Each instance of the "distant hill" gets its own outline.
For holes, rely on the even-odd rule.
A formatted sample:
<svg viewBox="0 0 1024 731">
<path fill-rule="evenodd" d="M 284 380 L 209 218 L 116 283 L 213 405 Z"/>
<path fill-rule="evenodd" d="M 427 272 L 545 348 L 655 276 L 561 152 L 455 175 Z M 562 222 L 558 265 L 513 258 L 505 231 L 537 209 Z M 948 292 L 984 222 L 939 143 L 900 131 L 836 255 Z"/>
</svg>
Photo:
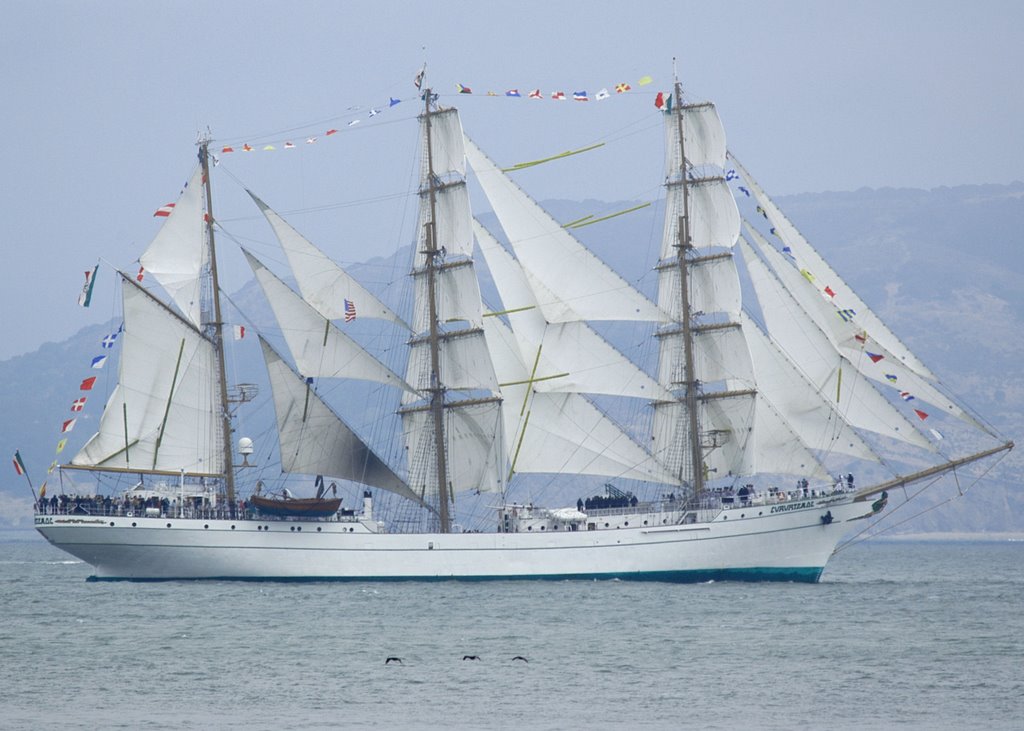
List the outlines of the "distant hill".
<svg viewBox="0 0 1024 731">
<path fill-rule="evenodd" d="M 789 196 L 778 201 L 791 220 L 885 321 L 959 396 L 1011 439 L 1024 435 L 1024 255 L 1024 182 L 1007 185 L 964 186 L 931 190 L 874 189 Z M 0 445 L 20 449 L 38 486 L 53 455 L 62 421 L 75 416 L 68 410 L 82 378 L 97 374 L 98 384 L 68 441 L 63 458 L 71 457 L 94 430 L 105 395 L 116 378 L 117 349 L 102 351 L 99 341 L 120 323 L 86 328 L 64 342 L 46 344 L 34 352 L 0 362 L 0 402 L 7 408 L 0 424 Z M 896 532 L 1024 532 L 1024 493 L 1019 484 L 1024 460 L 1018 448 L 991 471 L 982 485 L 957 501 L 900 524 Z M 653 295 L 657 280 L 651 267 L 660 245 L 662 212 L 654 206 L 604 223 L 574 230 L 580 238 L 639 288 Z M 353 268 L 353 272 L 400 312 L 408 312 L 410 305 L 392 285 L 397 272 L 406 272 L 411 250 L 403 249 L 387 260 L 378 259 Z M 0 525 L 29 525 L 30 503 L 27 487 L 11 470 L 0 486 Z M 627 208 L 634 203 L 587 201 L 547 201 L 544 206 L 562 222 Z M 251 283 L 230 297 L 256 326 L 269 326 L 272 321 L 257 287 Z M 255 411 L 238 433 L 271 441 L 272 409 Z M 264 383 L 258 358 L 231 360 L 237 379 Z M 379 405 L 361 416 L 362 427 L 384 433 L 393 414 Z M 930 498 L 933 504 L 956 494 L 956 483 L 950 479 Z M 88 368 L 92 357 L 108 352 L 113 356 L 102 372 Z M 911 517 L 925 502 L 903 508 L 895 522 Z M 482 290 L 486 300 L 497 301 L 484 270 Z M 382 452 L 399 463 L 401 448 L 385 445 Z M 401 348 L 395 347 L 389 365 L 401 370 Z M 614 341 L 622 343 L 620 331 L 612 326 L 603 331 Z M 234 347 L 258 349 L 253 338 Z M 363 337 L 378 337 L 368 328 Z"/>
</svg>

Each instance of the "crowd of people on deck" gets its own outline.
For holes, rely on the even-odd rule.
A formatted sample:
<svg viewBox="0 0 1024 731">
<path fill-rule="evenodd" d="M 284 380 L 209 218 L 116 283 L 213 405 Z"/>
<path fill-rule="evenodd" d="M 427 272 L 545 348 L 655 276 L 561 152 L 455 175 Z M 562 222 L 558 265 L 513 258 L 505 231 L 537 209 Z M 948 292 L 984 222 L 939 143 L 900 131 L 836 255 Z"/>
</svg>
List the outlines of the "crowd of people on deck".
<svg viewBox="0 0 1024 731">
<path fill-rule="evenodd" d="M 72 495 L 61 494 L 49 497 L 41 496 L 36 504 L 37 513 L 46 515 L 144 516 L 156 510 L 160 516 L 176 515 L 179 511 L 178 498 L 131 496 Z M 184 498 L 184 508 L 187 513 L 194 516 L 212 516 L 216 513 L 227 512 L 223 506 L 214 507 L 206 497 L 195 496 Z M 245 501 L 240 501 L 237 507 L 239 515 L 244 515 L 247 506 Z"/>
<path fill-rule="evenodd" d="M 721 499 L 722 503 L 727 506 L 738 505 L 748 505 L 762 498 L 770 503 L 801 499 L 824 497 L 843 492 L 852 492 L 854 488 L 854 478 L 852 474 L 838 476 L 833 486 L 817 488 L 811 486 L 807 479 L 803 478 L 797 481 L 794 489 L 787 491 L 777 487 L 770 487 L 764 495 L 757 492 L 752 484 L 746 484 L 737 490 L 731 487 L 715 488 L 709 492 Z"/>
</svg>

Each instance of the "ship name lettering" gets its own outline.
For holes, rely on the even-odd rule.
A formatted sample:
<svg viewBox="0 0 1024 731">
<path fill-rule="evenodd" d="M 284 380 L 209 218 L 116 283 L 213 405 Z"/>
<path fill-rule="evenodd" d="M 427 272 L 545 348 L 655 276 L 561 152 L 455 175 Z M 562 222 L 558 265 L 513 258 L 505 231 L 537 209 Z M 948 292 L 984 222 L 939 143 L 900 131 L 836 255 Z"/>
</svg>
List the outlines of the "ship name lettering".
<svg viewBox="0 0 1024 731">
<path fill-rule="evenodd" d="M 809 501 L 805 501 L 803 502 L 785 505 L 780 505 L 772 507 L 771 514 L 796 510 L 813 507 L 813 502 Z"/>
</svg>

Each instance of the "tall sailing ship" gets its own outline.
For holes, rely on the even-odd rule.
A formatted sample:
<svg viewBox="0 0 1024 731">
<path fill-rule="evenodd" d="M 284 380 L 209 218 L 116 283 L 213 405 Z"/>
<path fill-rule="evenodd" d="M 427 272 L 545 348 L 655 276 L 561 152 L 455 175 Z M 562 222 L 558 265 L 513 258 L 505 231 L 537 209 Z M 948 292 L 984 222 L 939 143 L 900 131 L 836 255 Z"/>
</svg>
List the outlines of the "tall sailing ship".
<svg viewBox="0 0 1024 731">
<path fill-rule="evenodd" d="M 936 377 L 845 284 L 727 150 L 721 121 L 711 103 L 685 103 L 678 81 L 664 119 L 666 136 L 665 218 L 653 301 L 587 249 L 464 134 L 458 111 L 427 90 L 422 96 L 418 234 L 410 280 L 414 297 L 411 315 L 401 316 L 325 255 L 253 193 L 289 261 L 297 292 L 250 251 L 244 253 L 276 319 L 286 349 L 260 336 L 276 421 L 281 474 L 250 467 L 251 439 L 237 441 L 244 462 L 235 464 L 233 417 L 253 396 L 253 387 L 228 384 L 209 143 L 200 141 L 198 167 L 140 263 L 168 294 L 167 302 L 123 272 L 123 344 L 118 377 L 95 434 L 61 471 L 68 478 L 128 483 L 110 499 L 39 501 L 35 526 L 51 543 L 93 565 L 97 579 L 417 579 L 611 578 L 698 581 L 718 579 L 817 581 L 839 542 L 886 508 L 888 492 L 1005 452 L 1014 446 L 946 394 Z M 326 379 L 362 380 L 389 393 L 402 425 L 377 452 L 323 397 Z M 354 302 L 381 326 L 403 333 L 409 350 L 402 374 L 362 347 L 343 327 Z M 593 326 L 604 321 L 634 321 L 654 339 L 657 365 L 654 376 L 629 359 Z M 956 424 L 968 448 L 958 454 L 906 417 L 899 394 L 909 392 Z M 467 184 L 467 163 L 501 226 L 496 232 L 473 218 Z M 282 475 L 316 476 L 316 497 L 297 498 L 265 485 L 285 483 Z M 763 220 L 743 222 L 729 180 L 738 175 Z M 544 507 L 516 494 L 536 474 L 558 503 Z M 476 270 L 485 261 L 501 304 L 486 310 Z M 486 506 L 486 524 L 462 525 L 458 507 L 469 502 Z M 362 493 L 362 505 L 340 509 L 345 494 Z M 854 474 L 883 474 L 868 487 L 854 483 Z M 634 405 L 616 412 L 601 406 L 610 400 Z M 583 498 L 596 482 L 605 493 Z"/>
</svg>

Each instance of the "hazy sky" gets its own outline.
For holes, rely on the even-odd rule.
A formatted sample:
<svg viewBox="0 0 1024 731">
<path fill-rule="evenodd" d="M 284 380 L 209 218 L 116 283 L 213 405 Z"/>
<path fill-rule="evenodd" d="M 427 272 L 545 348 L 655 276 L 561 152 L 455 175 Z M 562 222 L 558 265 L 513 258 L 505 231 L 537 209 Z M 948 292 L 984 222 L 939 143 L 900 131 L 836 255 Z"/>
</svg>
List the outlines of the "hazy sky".
<svg viewBox="0 0 1024 731">
<path fill-rule="evenodd" d="M 294 212 L 293 223 L 344 262 L 390 252 L 411 239 L 416 143 L 413 75 L 426 58 L 430 83 L 462 110 L 465 129 L 502 165 L 528 160 L 599 141 L 610 143 L 577 166 L 528 173 L 520 182 L 537 198 L 644 200 L 656 198 L 663 171 L 654 93 L 671 84 L 673 55 L 688 96 L 717 102 L 734 152 L 773 194 L 890 186 L 931 187 L 969 183 L 1006 183 L 1024 178 L 1024 85 L 1024 2 L 835 2 L 432 2 L 230 2 L 101 2 L 28 0 L 3 4 L 0 56 L 3 102 L 0 136 L 4 143 L 0 234 L 7 272 L 0 294 L 3 360 L 115 314 L 111 269 L 101 269 L 95 305 L 86 311 L 74 305 L 84 274 L 100 258 L 127 271 L 158 229 L 153 210 L 174 199 L 194 163 L 196 131 L 209 127 L 219 145 L 274 142 L 277 152 L 221 156 L 215 213 L 228 229 L 272 259 L 268 232 L 254 228 L 255 208 L 245 207 L 238 179 L 281 212 Z M 612 90 L 612 99 L 586 104 L 487 98 L 486 91 L 543 91 Z M 391 96 L 405 101 L 370 120 L 369 108 L 384 108 Z M 635 87 L 628 95 L 614 95 L 614 84 L 624 81 Z M 457 82 L 473 88 L 473 97 L 454 95 Z M 640 90 L 635 81 L 648 73 L 656 82 Z M 321 133 L 334 126 L 342 131 L 328 140 Z M 287 139 L 299 149 L 280 150 Z"/>
</svg>

